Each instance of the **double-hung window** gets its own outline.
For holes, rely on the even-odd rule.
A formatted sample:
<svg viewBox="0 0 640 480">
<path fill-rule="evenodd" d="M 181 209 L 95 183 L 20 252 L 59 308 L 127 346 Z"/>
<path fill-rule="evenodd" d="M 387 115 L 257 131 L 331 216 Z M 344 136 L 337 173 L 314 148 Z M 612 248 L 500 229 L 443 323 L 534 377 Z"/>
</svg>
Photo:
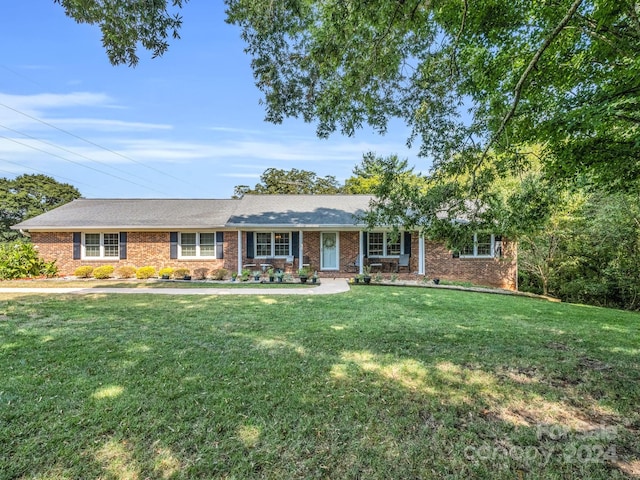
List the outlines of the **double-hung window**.
<svg viewBox="0 0 640 480">
<path fill-rule="evenodd" d="M 179 258 L 199 258 L 203 257 L 210 258 L 215 258 L 216 254 L 215 250 L 216 246 L 216 236 L 215 232 L 181 232 L 179 236 Z"/>
<path fill-rule="evenodd" d="M 255 243 L 255 257 L 285 257 L 291 255 L 291 232 L 256 232 Z"/>
<path fill-rule="evenodd" d="M 490 258 L 494 256 L 495 250 L 495 235 L 484 233 L 475 233 L 463 247 L 460 252 L 460 258 Z"/>
<path fill-rule="evenodd" d="M 119 258 L 119 233 L 85 233 L 83 246 L 84 248 L 84 258 L 91 259 L 98 259 Z"/>
<path fill-rule="evenodd" d="M 396 238 L 392 238 L 392 234 L 389 232 L 370 232 L 368 235 L 368 257 L 392 257 L 401 255 L 403 249 L 401 239 L 403 234 L 398 234 Z"/>
</svg>

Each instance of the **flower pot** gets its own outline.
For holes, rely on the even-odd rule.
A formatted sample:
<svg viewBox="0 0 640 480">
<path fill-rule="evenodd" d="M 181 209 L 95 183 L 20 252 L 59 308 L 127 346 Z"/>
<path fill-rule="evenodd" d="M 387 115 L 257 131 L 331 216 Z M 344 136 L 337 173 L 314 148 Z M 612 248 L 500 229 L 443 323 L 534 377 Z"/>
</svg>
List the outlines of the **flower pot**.
<svg viewBox="0 0 640 480">
<path fill-rule="evenodd" d="M 183 280 L 188 281 L 192 280 L 191 279 L 191 275 L 185 275 L 183 278 Z"/>
<path fill-rule="evenodd" d="M 363 277 L 363 279 L 365 284 L 370 284 L 371 281 L 371 277 L 370 276 L 367 276 Z"/>
<path fill-rule="evenodd" d="M 170 276 L 165 274 L 166 275 L 162 275 L 161 278 L 161 279 L 166 280 L 170 279 Z"/>
<path fill-rule="evenodd" d="M 274 282 L 275 278 L 276 277 L 269 277 L 269 282 L 272 283 Z"/>
<path fill-rule="evenodd" d="M 300 282 L 302 283 L 306 283 L 308 278 L 309 277 L 303 276 L 298 277 L 300 278 Z"/>
</svg>

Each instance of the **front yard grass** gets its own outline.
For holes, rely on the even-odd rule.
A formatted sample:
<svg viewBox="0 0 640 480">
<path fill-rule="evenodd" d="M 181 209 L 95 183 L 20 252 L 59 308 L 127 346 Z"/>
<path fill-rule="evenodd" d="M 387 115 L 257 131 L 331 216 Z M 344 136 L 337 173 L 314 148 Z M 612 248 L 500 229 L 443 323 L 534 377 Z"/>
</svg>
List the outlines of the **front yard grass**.
<svg viewBox="0 0 640 480">
<path fill-rule="evenodd" d="M 626 478 L 640 470 L 640 314 L 514 297 L 443 290 L 389 287 L 355 289 L 347 294 L 304 297 L 233 296 L 71 295 L 0 294 L 0 479 L 151 478 L 305 479 L 309 478 L 594 479 Z"/>
</svg>

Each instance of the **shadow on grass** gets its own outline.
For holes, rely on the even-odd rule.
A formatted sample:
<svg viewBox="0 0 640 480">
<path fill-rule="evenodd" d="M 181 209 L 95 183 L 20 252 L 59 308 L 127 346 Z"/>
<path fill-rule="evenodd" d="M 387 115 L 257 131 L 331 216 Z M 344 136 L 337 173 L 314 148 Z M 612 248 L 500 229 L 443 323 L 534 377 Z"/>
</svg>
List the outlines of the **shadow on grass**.
<svg viewBox="0 0 640 480">
<path fill-rule="evenodd" d="M 619 478 L 637 466 L 638 436 L 639 367 L 637 360 L 638 316 L 599 309 L 587 310 L 529 300 L 436 292 L 420 295 L 393 288 L 387 294 L 359 292 L 328 298 L 243 298 L 121 297 L 17 298 L 0 304 L 1 407 L 0 441 L 9 454 L 0 466 L 11 477 L 93 478 L 106 475 L 116 478 L 182 478 L 205 477 L 272 478 L 518 478 Z"/>
</svg>

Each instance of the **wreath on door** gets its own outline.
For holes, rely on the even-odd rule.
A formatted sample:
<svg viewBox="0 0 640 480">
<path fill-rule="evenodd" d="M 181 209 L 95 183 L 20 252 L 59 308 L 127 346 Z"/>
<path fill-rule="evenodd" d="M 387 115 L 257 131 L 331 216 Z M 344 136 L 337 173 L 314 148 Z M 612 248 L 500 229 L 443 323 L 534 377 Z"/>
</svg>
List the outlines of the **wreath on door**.
<svg viewBox="0 0 640 480">
<path fill-rule="evenodd" d="M 326 237 L 323 242 L 323 245 L 324 247 L 329 249 L 334 247 L 335 245 L 335 239 L 331 237 Z"/>
</svg>

